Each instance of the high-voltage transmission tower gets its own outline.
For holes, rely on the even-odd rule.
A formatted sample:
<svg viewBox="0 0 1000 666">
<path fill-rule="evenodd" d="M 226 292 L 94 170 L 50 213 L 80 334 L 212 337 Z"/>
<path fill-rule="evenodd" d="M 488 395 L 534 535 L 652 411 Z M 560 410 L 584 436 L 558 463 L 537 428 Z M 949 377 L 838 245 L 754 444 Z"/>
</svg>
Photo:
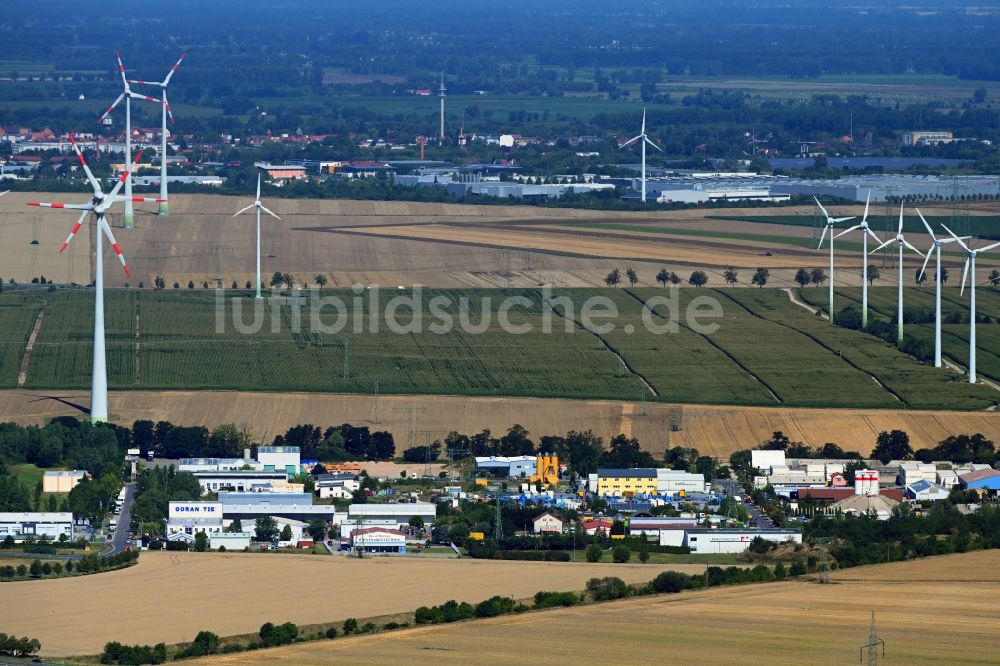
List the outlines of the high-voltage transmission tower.
<svg viewBox="0 0 1000 666">
<path fill-rule="evenodd" d="M 860 662 L 869 666 L 877 666 L 879 657 L 879 653 L 881 650 L 881 656 L 885 656 L 885 642 L 876 634 L 875 615 L 873 610 L 871 618 L 869 635 L 866 642 L 860 647 Z"/>
</svg>

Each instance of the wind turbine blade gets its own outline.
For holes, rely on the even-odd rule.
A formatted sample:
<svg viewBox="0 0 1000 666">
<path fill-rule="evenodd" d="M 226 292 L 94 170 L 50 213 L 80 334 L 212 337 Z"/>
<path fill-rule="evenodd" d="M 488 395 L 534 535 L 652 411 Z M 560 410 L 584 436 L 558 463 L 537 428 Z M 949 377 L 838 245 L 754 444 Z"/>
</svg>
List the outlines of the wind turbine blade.
<svg viewBox="0 0 1000 666">
<path fill-rule="evenodd" d="M 903 205 L 901 202 L 900 211 L 898 229 L 898 234 L 902 234 L 904 222 L 903 213 Z"/>
<path fill-rule="evenodd" d="M 831 222 L 835 224 L 838 223 L 850 220 L 855 219 L 856 216 L 849 216 L 847 217 L 835 218 L 831 219 Z"/>
<path fill-rule="evenodd" d="M 99 218 L 99 223 L 104 233 L 107 237 L 119 261 L 120 262 L 127 277 L 131 278 L 131 274 L 122 251 L 120 247 L 115 239 L 110 227 L 107 223 L 105 218 L 102 214 Z M 97 242 L 101 242 L 99 238 Z"/>
<path fill-rule="evenodd" d="M 5 191 L 1 193 L 0 192 L 0 197 L 2 197 L 7 194 L 9 193 L 9 191 Z"/>
<path fill-rule="evenodd" d="M 980 248 L 975 252 L 980 253 L 988 251 L 989 251 L 995 248 L 1000 247 L 1000 242 L 995 243 L 982 248 Z"/>
<path fill-rule="evenodd" d="M 257 187 L 256 196 L 256 200 L 258 203 L 260 199 L 261 185 L 261 175 L 262 174 L 258 173 Z"/>
<path fill-rule="evenodd" d="M 658 151 L 662 153 L 663 151 L 659 146 L 647 138 L 644 137 L 645 142 Z"/>
<path fill-rule="evenodd" d="M 71 144 L 75 151 L 87 177 L 93 188 L 94 192 L 101 192 L 100 184 L 94 176 L 89 167 L 81 151 L 77 145 L 74 136 L 70 133 L 68 136 Z"/>
<path fill-rule="evenodd" d="M 926 270 L 927 265 L 933 253 L 935 246 L 933 245 L 928 251 L 919 274 L 919 276 L 923 276 Z"/>
<path fill-rule="evenodd" d="M 27 202 L 26 205 L 38 207 L 43 207 L 57 209 L 90 210 L 92 208 L 90 204 L 74 204 L 58 203 L 36 202 Z"/>
<path fill-rule="evenodd" d="M 642 122 L 641 131 L 641 135 L 645 135 L 646 131 L 646 111 L 645 106 L 643 110 Z"/>
<path fill-rule="evenodd" d="M 916 211 L 923 224 L 927 230 L 932 239 L 937 240 L 931 228 L 924 217 L 919 209 L 916 209 Z"/>
<path fill-rule="evenodd" d="M 956 242 L 958 242 L 961 247 L 967 251 L 971 251 L 969 247 L 964 243 L 962 239 L 953 233 L 947 226 L 942 223 L 941 227 L 942 226 L 949 234 L 954 240 Z"/>
<path fill-rule="evenodd" d="M 116 107 L 125 97 L 125 93 L 123 91 L 119 96 L 108 108 L 102 115 L 98 120 L 99 123 L 103 121 L 107 116 L 111 114 Z"/>
<path fill-rule="evenodd" d="M 163 87 L 164 83 L 155 81 L 135 80 L 130 79 L 127 81 L 131 84 L 135 84 L 146 85 L 150 86 Z"/>
<path fill-rule="evenodd" d="M 79 230 L 90 211 L 86 209 L 81 215 L 78 220 L 72 228 L 70 233 L 58 252 L 62 253 L 66 249 Z"/>
<path fill-rule="evenodd" d="M 817 249 L 821 249 L 822 247 L 823 242 L 827 233 L 830 228 L 829 225 L 825 225 L 827 226 L 824 226 L 822 234 L 818 244 Z"/>
<path fill-rule="evenodd" d="M 165 96 L 166 91 L 164 89 L 164 101 L 165 109 L 172 126 L 174 123 L 174 119 L 170 105 L 166 100 L 166 94 Z"/>
<path fill-rule="evenodd" d="M 265 207 L 264 206 L 260 206 L 261 210 L 262 210 L 270 215 L 276 219 L 280 220 L 281 218 Z"/>
<path fill-rule="evenodd" d="M 970 263 L 970 258 L 967 258 L 963 270 L 961 285 L 960 295 L 964 294 L 964 290 L 969 269 Z"/>
<path fill-rule="evenodd" d="M 254 208 L 256 204 L 252 204 L 242 209 L 232 216 L 234 218 Z"/>
<path fill-rule="evenodd" d="M 873 238 L 876 243 L 880 243 L 882 242 L 878 237 L 870 228 L 866 228 L 865 230 L 867 234 Z"/>
<path fill-rule="evenodd" d="M 830 219 L 830 215 L 820 202 L 816 196 L 814 196 L 814 200 L 819 208 L 820 208 L 824 215 L 827 219 Z"/>
<path fill-rule="evenodd" d="M 891 238 L 886 241 L 882 243 L 876 248 L 870 251 L 869 254 L 872 254 L 886 247 L 894 241 L 895 241 L 895 238 Z"/>
<path fill-rule="evenodd" d="M 121 188 L 128 179 L 132 172 L 128 166 L 119 179 L 119 181 L 111 192 L 109 196 L 114 197 L 117 195 Z M 132 163 L 131 168 L 138 164 L 142 156 L 142 151 L 139 151 Z"/>
<path fill-rule="evenodd" d="M 154 197 L 148 197 L 134 196 L 130 198 L 133 202 L 160 203 L 165 202 L 168 200 Z M 117 199 L 119 197 L 114 197 Z"/>
<path fill-rule="evenodd" d="M 621 144 L 620 148 L 623 148 L 643 137 L 642 135 L 638 135 L 638 136 L 632 138 L 622 144 Z"/>
<path fill-rule="evenodd" d="M 165 88 L 169 83 L 173 75 L 177 70 L 180 66 L 183 61 L 186 57 L 186 53 L 182 53 L 180 57 L 176 63 L 172 67 L 165 78 L 161 85 Z"/>
<path fill-rule="evenodd" d="M 861 224 L 858 224 L 843 231 L 837 234 L 834 238 L 839 238 L 839 237 L 856 230 L 860 228 L 861 228 Z"/>
<path fill-rule="evenodd" d="M 115 54 L 119 68 L 122 80 L 124 84 L 126 91 L 129 90 L 128 80 L 127 79 L 124 66 L 119 52 L 116 50 Z"/>
<path fill-rule="evenodd" d="M 154 97 L 133 92 L 129 91 L 128 96 L 134 99 L 148 101 L 153 102 L 159 104 L 163 104 L 163 101 Z"/>
<path fill-rule="evenodd" d="M 921 252 L 911 244 L 904 238 L 903 238 L 901 242 L 908 248 L 916 253 L 921 256 L 924 256 L 922 252 Z"/>
<path fill-rule="evenodd" d="M 862 222 L 864 223 L 868 221 L 867 220 L 869 209 L 871 191 L 869 190 L 867 194 L 865 209 Z"/>
</svg>

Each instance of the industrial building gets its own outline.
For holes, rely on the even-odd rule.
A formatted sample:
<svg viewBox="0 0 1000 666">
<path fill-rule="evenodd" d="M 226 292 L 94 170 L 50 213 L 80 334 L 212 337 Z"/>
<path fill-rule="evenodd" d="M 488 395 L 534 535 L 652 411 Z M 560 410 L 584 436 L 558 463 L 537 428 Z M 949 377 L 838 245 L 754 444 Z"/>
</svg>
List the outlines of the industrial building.
<svg viewBox="0 0 1000 666">
<path fill-rule="evenodd" d="M 638 468 L 634 469 L 598 469 L 597 474 L 589 474 L 588 485 L 590 492 L 595 493 L 600 496 L 614 496 L 618 497 L 639 494 L 654 495 L 658 493 L 658 470 L 654 468 Z"/>
<path fill-rule="evenodd" d="M 359 522 L 363 526 L 369 526 L 373 523 L 378 525 L 399 527 L 408 526 L 411 519 L 415 517 L 421 518 L 426 526 L 433 523 L 436 516 L 437 506 L 431 503 L 417 502 L 413 503 L 383 504 L 350 504 L 344 525 L 358 526 Z"/>
<path fill-rule="evenodd" d="M 950 143 L 954 140 L 953 133 L 949 131 L 926 130 L 920 131 L 911 131 L 903 133 L 902 138 L 902 144 L 905 146 L 930 145 L 946 144 Z"/>
<path fill-rule="evenodd" d="M 878 175 L 854 175 L 833 179 L 818 179 L 814 180 L 782 178 L 771 184 L 771 192 L 815 196 L 833 196 L 860 203 L 865 201 L 870 191 L 872 202 L 885 202 L 887 198 L 914 200 L 950 200 L 955 196 L 966 198 L 970 196 L 1000 196 L 1000 176 L 992 175 L 946 176 L 929 175 L 923 176 L 882 174 Z"/>
<path fill-rule="evenodd" d="M 947 499 L 950 493 L 948 489 L 927 480 L 920 480 L 912 484 L 907 485 L 904 492 L 904 496 L 908 499 L 915 501 L 937 501 Z"/>
<path fill-rule="evenodd" d="M 216 550 L 223 547 L 228 551 L 240 551 L 249 549 L 252 538 L 254 536 L 252 532 L 244 531 L 239 532 L 228 532 L 209 534 L 209 547 Z"/>
<path fill-rule="evenodd" d="M 284 471 L 227 471 L 200 471 L 192 473 L 202 486 L 204 493 L 224 491 L 241 492 L 262 492 L 274 483 L 286 483 L 288 474 Z"/>
<path fill-rule="evenodd" d="M 1000 470 L 988 469 L 984 469 L 963 474 L 959 476 L 959 481 L 962 488 L 968 490 L 977 490 L 991 493 L 995 493 L 1000 490 Z"/>
<path fill-rule="evenodd" d="M 68 493 L 85 478 L 89 476 L 88 472 L 81 470 L 74 470 L 70 471 L 44 471 L 42 479 L 44 493 Z"/>
<path fill-rule="evenodd" d="M 352 497 L 354 492 L 360 488 L 360 482 L 357 475 L 352 473 L 334 473 L 332 474 L 321 474 L 315 475 L 315 487 L 318 494 L 321 499 L 348 499 Z"/>
<path fill-rule="evenodd" d="M 657 468 L 657 491 L 659 495 L 700 493 L 708 492 L 708 485 L 703 474 L 691 473 L 681 470 Z"/>
<path fill-rule="evenodd" d="M 696 528 L 684 530 L 684 537 L 682 545 L 690 549 L 691 554 L 720 553 L 740 553 L 747 550 L 755 538 L 760 538 L 770 542 L 779 543 L 802 543 L 802 534 L 799 530 L 785 529 L 724 529 Z"/>
<path fill-rule="evenodd" d="M 56 540 L 65 535 L 66 539 L 73 539 L 73 514 L 69 512 L 0 512 L 0 541 L 9 536 L 18 542 L 31 538 L 36 539 L 46 538 Z"/>
<path fill-rule="evenodd" d="M 528 455 L 507 457 L 501 456 L 475 457 L 477 473 L 481 476 L 488 476 L 500 478 L 528 478 L 535 474 L 537 468 L 536 457 Z"/>
<path fill-rule="evenodd" d="M 921 481 L 935 482 L 937 478 L 937 468 L 935 464 L 931 463 L 923 463 L 915 461 L 903 461 L 899 466 L 896 481 L 898 485 L 908 486 Z"/>
<path fill-rule="evenodd" d="M 335 505 L 316 505 L 312 503 L 313 496 L 308 493 L 299 494 L 289 493 L 274 494 L 256 493 L 229 496 L 225 493 L 220 493 L 219 497 L 222 505 L 225 522 L 227 526 L 235 519 L 239 519 L 243 525 L 248 521 L 253 521 L 262 516 L 270 516 L 277 520 L 286 519 L 301 521 L 307 523 L 312 520 L 322 520 L 329 523 L 338 524 L 343 517 L 343 513 L 337 514 Z"/>
<path fill-rule="evenodd" d="M 262 467 L 263 471 L 284 471 L 289 475 L 293 476 L 299 473 L 300 467 L 300 449 L 296 446 L 262 446 L 258 448 L 257 461 Z"/>
<path fill-rule="evenodd" d="M 346 540 L 342 541 L 342 548 L 346 548 L 353 552 L 376 553 L 405 553 L 406 537 L 404 533 L 398 530 L 379 527 L 355 529 Z"/>
</svg>

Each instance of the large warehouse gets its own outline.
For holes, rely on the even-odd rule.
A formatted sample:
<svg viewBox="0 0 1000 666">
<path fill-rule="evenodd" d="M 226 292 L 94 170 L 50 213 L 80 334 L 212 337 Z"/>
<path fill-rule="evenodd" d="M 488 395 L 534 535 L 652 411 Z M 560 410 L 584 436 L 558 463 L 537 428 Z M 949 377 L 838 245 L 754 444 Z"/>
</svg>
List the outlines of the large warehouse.
<svg viewBox="0 0 1000 666">
<path fill-rule="evenodd" d="M 29 538 L 40 539 L 44 537 L 57 541 L 63 534 L 68 539 L 73 539 L 73 513 L 67 512 L 0 512 L 0 541 L 11 535 L 15 541 L 22 541 Z"/>
<path fill-rule="evenodd" d="M 407 526 L 412 517 L 420 517 L 426 526 L 433 523 L 436 516 L 437 505 L 430 503 L 400 503 L 396 504 L 350 504 L 346 522 L 355 525 L 359 522 L 363 525 L 370 523 L 382 526 Z"/>
</svg>

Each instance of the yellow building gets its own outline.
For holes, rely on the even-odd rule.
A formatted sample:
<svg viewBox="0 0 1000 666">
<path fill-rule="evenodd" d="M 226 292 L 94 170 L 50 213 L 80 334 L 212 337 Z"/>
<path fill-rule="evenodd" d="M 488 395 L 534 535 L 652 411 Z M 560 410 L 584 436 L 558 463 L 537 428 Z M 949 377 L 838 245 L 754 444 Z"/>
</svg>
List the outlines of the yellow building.
<svg viewBox="0 0 1000 666">
<path fill-rule="evenodd" d="M 638 493 L 653 494 L 658 493 L 658 477 L 656 469 L 650 468 L 638 468 L 634 469 L 598 469 L 597 476 L 596 493 L 601 496 L 630 496 Z"/>
<path fill-rule="evenodd" d="M 84 477 L 88 476 L 87 472 L 82 470 L 75 470 L 71 471 L 45 471 L 43 475 L 43 493 L 69 493 Z"/>
<path fill-rule="evenodd" d="M 540 482 L 545 485 L 551 485 L 558 484 L 559 480 L 559 467 L 558 456 L 554 454 L 540 454 L 536 455 L 536 474 L 530 477 L 531 483 Z"/>
</svg>

